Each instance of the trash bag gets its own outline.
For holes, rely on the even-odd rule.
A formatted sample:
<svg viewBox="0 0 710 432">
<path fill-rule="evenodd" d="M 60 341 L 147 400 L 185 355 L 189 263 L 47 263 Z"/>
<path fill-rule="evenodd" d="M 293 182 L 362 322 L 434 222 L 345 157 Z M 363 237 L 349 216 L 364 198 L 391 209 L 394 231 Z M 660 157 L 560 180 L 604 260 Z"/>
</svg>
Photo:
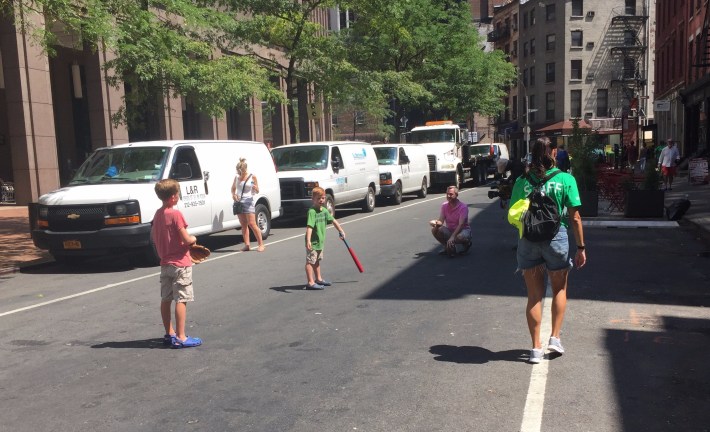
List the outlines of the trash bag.
<svg viewBox="0 0 710 432">
<path fill-rule="evenodd" d="M 690 207 L 691 203 L 689 199 L 678 199 L 669 205 L 666 209 L 666 215 L 668 220 L 675 221 L 680 220 Z"/>
</svg>

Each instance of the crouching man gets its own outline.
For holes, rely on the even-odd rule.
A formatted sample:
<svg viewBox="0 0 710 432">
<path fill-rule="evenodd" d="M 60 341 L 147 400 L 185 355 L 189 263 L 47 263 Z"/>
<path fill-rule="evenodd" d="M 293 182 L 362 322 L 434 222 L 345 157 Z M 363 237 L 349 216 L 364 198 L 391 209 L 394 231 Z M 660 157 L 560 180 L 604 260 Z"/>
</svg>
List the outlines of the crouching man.
<svg viewBox="0 0 710 432">
<path fill-rule="evenodd" d="M 458 199 L 458 188 L 454 186 L 448 186 L 446 196 L 446 202 L 442 204 L 439 217 L 440 218 L 430 221 L 433 236 L 444 246 L 444 250 L 439 254 L 454 257 L 457 253 L 457 249 L 456 245 L 461 245 L 458 253 L 463 254 L 467 253 L 471 246 L 471 231 L 468 219 L 468 206 Z"/>
</svg>

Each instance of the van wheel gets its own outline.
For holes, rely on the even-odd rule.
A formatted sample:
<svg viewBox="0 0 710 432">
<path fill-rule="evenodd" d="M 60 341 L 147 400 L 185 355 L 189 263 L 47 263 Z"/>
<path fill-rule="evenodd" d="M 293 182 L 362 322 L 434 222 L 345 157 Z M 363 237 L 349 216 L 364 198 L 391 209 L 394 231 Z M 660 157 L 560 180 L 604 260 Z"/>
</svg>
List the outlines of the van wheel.
<svg viewBox="0 0 710 432">
<path fill-rule="evenodd" d="M 420 189 L 417 194 L 418 197 L 421 198 L 425 198 L 427 195 L 427 180 L 425 176 L 422 181 L 422 184 Z"/>
<path fill-rule="evenodd" d="M 402 200 L 402 186 L 400 182 L 396 182 L 395 189 L 393 197 L 394 203 L 398 205 L 401 204 Z"/>
<path fill-rule="evenodd" d="M 160 264 L 160 257 L 159 257 L 153 241 L 151 236 L 149 245 L 145 247 L 138 252 L 134 254 L 129 255 L 129 261 L 133 266 L 138 267 L 151 267 L 156 266 Z"/>
<path fill-rule="evenodd" d="M 335 206 L 334 197 L 330 194 L 326 194 L 326 199 L 325 206 L 329 213 L 334 217 L 335 215 Z"/>
<path fill-rule="evenodd" d="M 256 223 L 259 228 L 263 240 L 266 240 L 270 234 L 271 222 L 270 212 L 269 212 L 267 207 L 263 204 L 257 204 L 255 208 L 255 217 Z"/>
<path fill-rule="evenodd" d="M 373 188 L 369 187 L 368 190 L 367 194 L 363 202 L 362 210 L 366 212 L 370 212 L 374 211 L 375 207 L 375 192 Z M 400 203 L 401 201 L 401 193 L 400 195 Z"/>
</svg>

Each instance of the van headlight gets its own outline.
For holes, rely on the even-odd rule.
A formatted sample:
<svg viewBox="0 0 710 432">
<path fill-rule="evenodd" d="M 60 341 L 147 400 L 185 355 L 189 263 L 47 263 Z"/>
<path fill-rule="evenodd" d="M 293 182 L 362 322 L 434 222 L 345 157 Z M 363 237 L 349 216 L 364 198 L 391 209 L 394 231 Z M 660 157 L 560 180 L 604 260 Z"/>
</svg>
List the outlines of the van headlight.
<svg viewBox="0 0 710 432">
<path fill-rule="evenodd" d="M 391 185 L 392 183 L 392 176 L 391 172 L 386 172 L 388 173 L 381 173 L 380 176 L 380 184 L 383 185 Z"/>
<path fill-rule="evenodd" d="M 115 203 L 107 205 L 107 210 L 108 216 L 105 217 L 104 224 L 108 226 L 126 225 L 137 224 L 141 222 L 140 211 L 140 207 L 138 201 L 127 201 L 125 202 Z"/>
<path fill-rule="evenodd" d="M 306 191 L 305 190 L 307 198 L 312 196 L 312 191 L 314 188 L 319 186 L 319 183 L 317 182 L 305 182 L 304 184 Z"/>
<path fill-rule="evenodd" d="M 455 165 L 453 164 L 442 164 L 441 168 L 444 169 L 454 169 L 455 167 Z"/>
</svg>

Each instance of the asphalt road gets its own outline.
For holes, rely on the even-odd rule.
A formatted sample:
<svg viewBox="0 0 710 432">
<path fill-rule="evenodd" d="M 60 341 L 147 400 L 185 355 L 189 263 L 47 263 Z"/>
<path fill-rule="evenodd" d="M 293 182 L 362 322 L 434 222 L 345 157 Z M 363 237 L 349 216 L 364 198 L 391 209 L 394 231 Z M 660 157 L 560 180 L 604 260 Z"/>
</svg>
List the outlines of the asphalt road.
<svg viewBox="0 0 710 432">
<path fill-rule="evenodd" d="M 568 310 L 562 335 L 567 354 L 534 367 L 525 362 L 530 345 L 524 315 L 525 297 L 522 279 L 515 271 L 515 232 L 506 224 L 503 211 L 486 197 L 487 188 L 462 190 L 461 198 L 470 208 L 475 240 L 469 255 L 452 259 L 441 257 L 426 222 L 437 215 L 443 194 L 407 200 L 400 206 L 379 207 L 371 215 L 341 209 L 337 215 L 367 272 L 360 274 L 334 231 L 329 229 L 323 275 L 335 284 L 323 292 L 305 291 L 303 227 L 297 222 L 277 221 L 264 253 L 240 253 L 240 233 L 235 231 L 199 239 L 215 251 L 210 259 L 194 269 L 196 301 L 188 306 L 188 333 L 206 341 L 201 348 L 174 350 L 162 347 L 157 268 L 132 268 L 126 260 L 99 260 L 77 270 L 54 265 L 0 278 L 0 408 L 0 431 L 629 431 L 706 431 L 709 427 L 710 281 L 709 247 L 687 229 L 586 229 L 589 266 L 571 273 Z"/>
</svg>

